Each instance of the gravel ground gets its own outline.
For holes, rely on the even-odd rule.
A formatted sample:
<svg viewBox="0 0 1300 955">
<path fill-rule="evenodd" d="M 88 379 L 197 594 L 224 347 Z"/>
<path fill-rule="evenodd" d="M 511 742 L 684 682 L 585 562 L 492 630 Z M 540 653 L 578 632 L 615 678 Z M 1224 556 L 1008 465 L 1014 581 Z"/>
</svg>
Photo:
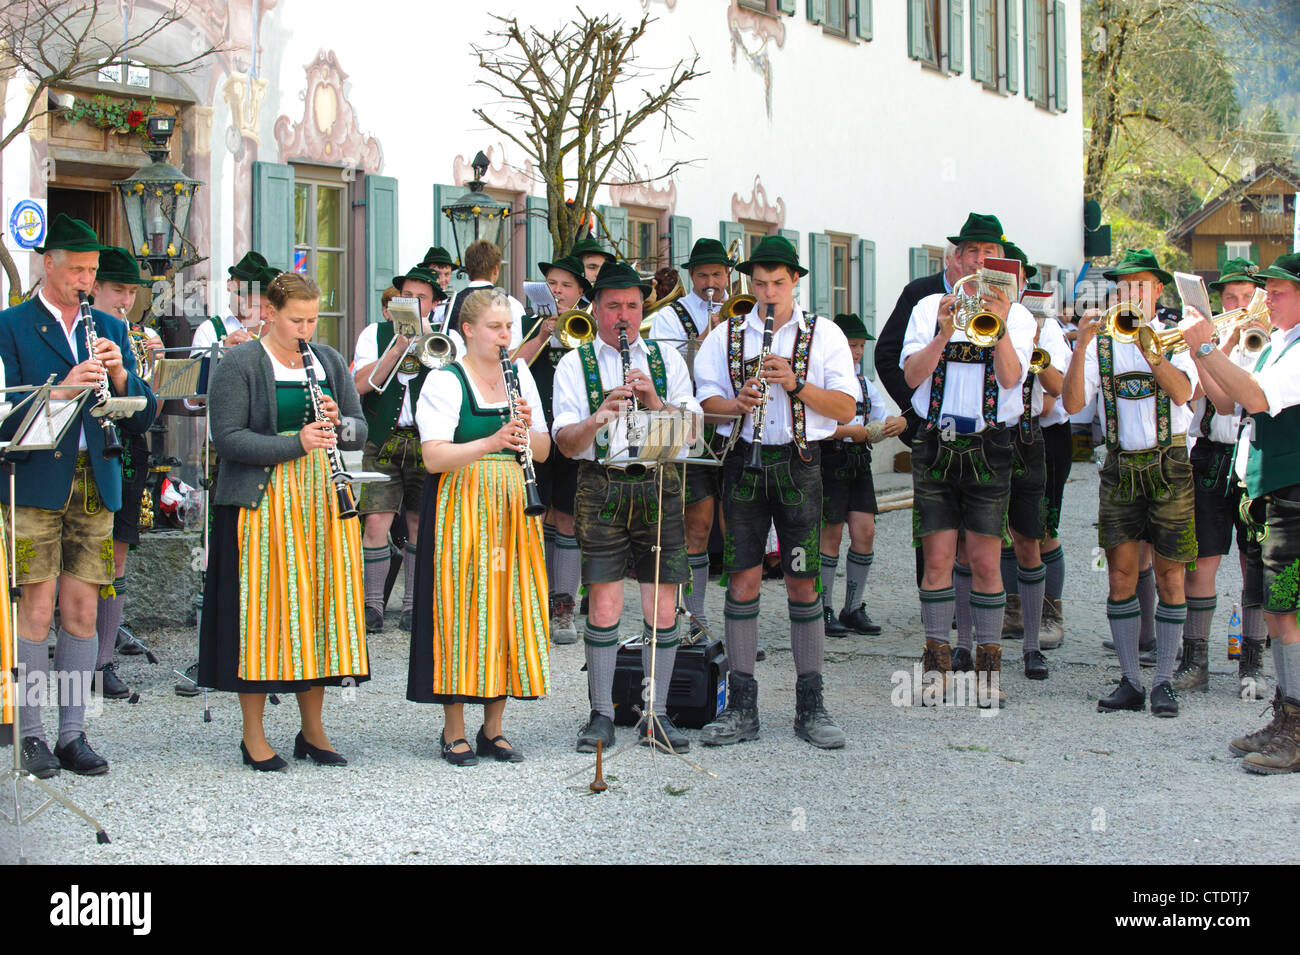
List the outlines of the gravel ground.
<svg viewBox="0 0 1300 955">
<path fill-rule="evenodd" d="M 391 623 L 371 644 L 374 679 L 347 702 L 333 689 L 325 712 L 334 743 L 353 763 L 341 771 L 295 762 L 285 774 L 258 775 L 239 765 L 239 714 L 234 696 L 212 695 L 213 722 L 201 722 L 201 700 L 174 697 L 172 670 L 193 658 L 193 631 L 155 633 L 161 666 L 120 657 L 121 674 L 141 692 L 139 705 L 111 702 L 90 725 L 90 738 L 113 767 L 103 778 L 58 777 L 56 785 L 103 823 L 114 841 L 106 847 L 62 809 L 52 808 L 25 828 L 30 861 L 56 863 L 438 862 L 1021 862 L 1220 863 L 1295 862 L 1300 850 L 1259 836 L 1276 828 L 1279 813 L 1300 823 L 1300 777 L 1250 777 L 1226 751 L 1227 737 L 1262 726 L 1261 703 L 1239 701 L 1225 655 L 1227 620 L 1240 578 L 1234 563 L 1221 571 L 1211 692 L 1183 699 L 1180 718 L 1160 721 L 1147 714 L 1097 714 L 1094 702 L 1119 673 L 1098 643 L 1105 635 L 1105 575 L 1094 567 L 1096 471 L 1078 464 L 1067 492 L 1067 642 L 1050 654 L 1051 680 L 1032 684 L 1020 674 L 1009 643 L 1006 708 L 987 718 L 972 709 L 895 706 L 890 701 L 894 673 L 910 671 L 922 645 L 906 509 L 881 515 L 868 606 L 885 635 L 829 641 L 826 671 L 828 707 L 849 736 L 843 751 L 815 751 L 792 734 L 794 680 L 779 582 L 765 584 L 762 625 L 770 659 L 759 665 L 761 739 L 740 746 L 689 752 L 713 777 L 670 757 L 635 747 L 607 763 L 608 793 L 589 794 L 590 760 L 571 751 L 586 708 L 581 645 L 552 650 L 553 695 L 544 701 L 509 705 L 506 731 L 529 756 L 523 764 L 453 769 L 436 756 L 442 711 L 404 702 L 407 638 Z M 292 699 L 268 710 L 268 736 L 289 758 L 298 717 Z M 13 826 L 0 826 L 0 859 L 15 856 Z M 722 590 L 712 587 L 709 613 L 720 622 Z M 882 494 L 901 480 L 890 475 L 879 483 Z"/>
</svg>

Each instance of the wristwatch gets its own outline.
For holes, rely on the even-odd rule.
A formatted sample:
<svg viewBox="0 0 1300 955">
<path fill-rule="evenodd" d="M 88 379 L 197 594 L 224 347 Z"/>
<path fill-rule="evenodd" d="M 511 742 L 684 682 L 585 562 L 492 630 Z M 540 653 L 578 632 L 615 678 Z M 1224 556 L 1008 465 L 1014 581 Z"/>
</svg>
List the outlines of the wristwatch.
<svg viewBox="0 0 1300 955">
<path fill-rule="evenodd" d="M 1198 354 L 1203 358 L 1206 358 L 1212 354 L 1215 349 L 1212 343 L 1207 342 L 1198 347 Z"/>
<path fill-rule="evenodd" d="M 795 386 L 789 393 L 791 397 L 795 396 L 806 386 L 806 379 L 801 376 L 796 376 L 795 381 Z"/>
</svg>

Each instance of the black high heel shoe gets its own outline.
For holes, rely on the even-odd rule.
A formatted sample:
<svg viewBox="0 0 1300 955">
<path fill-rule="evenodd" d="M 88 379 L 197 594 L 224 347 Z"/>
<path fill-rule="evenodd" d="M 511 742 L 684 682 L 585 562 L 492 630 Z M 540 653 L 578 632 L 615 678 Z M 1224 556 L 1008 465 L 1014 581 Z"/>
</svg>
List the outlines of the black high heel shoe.
<svg viewBox="0 0 1300 955">
<path fill-rule="evenodd" d="M 300 730 L 296 737 L 294 745 L 294 757 L 300 760 L 309 758 L 318 765 L 327 766 L 348 766 L 348 761 L 337 752 L 318 748 L 308 743 Z"/>
<path fill-rule="evenodd" d="M 252 759 L 245 745 L 241 739 L 240 748 L 243 763 L 260 772 L 284 771 L 287 767 L 288 763 L 276 754 L 266 760 L 256 761 Z"/>
</svg>

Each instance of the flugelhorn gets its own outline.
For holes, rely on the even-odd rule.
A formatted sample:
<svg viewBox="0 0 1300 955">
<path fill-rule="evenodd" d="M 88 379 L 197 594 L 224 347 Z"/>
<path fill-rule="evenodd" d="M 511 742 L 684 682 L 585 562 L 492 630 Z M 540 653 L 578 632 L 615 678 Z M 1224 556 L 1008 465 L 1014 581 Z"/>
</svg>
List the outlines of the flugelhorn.
<svg viewBox="0 0 1300 955">
<path fill-rule="evenodd" d="M 984 272 L 980 270 L 963 277 L 952 285 L 956 300 L 954 307 L 954 327 L 962 331 L 972 343 L 982 347 L 994 346 L 1006 333 L 1006 325 L 1002 318 L 985 307 L 981 295 L 985 285 Z M 973 281 L 977 284 L 975 293 L 971 294 L 962 291 L 963 286 Z"/>
</svg>

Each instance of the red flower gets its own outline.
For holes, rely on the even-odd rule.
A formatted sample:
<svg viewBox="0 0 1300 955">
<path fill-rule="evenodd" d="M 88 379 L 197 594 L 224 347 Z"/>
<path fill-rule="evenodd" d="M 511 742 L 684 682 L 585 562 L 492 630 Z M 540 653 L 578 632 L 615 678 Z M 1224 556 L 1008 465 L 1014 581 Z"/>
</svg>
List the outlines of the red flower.
<svg viewBox="0 0 1300 955">
<path fill-rule="evenodd" d="M 144 119 L 144 113 L 140 110 L 136 109 L 129 112 L 127 116 L 127 122 L 129 126 L 133 128 L 139 125 Z"/>
</svg>

